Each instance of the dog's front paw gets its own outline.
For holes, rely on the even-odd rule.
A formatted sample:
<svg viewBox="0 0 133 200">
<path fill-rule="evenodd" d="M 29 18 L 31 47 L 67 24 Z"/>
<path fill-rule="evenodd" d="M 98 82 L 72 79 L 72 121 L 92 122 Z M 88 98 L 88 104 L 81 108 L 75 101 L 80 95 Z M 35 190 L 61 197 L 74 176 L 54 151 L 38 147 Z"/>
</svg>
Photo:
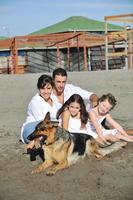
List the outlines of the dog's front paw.
<svg viewBox="0 0 133 200">
<path fill-rule="evenodd" d="M 46 175 L 49 176 L 53 176 L 54 174 L 55 173 L 47 172 Z"/>
<path fill-rule="evenodd" d="M 95 155 L 96 159 L 99 160 L 103 159 L 105 157 L 102 155 Z"/>
<path fill-rule="evenodd" d="M 33 174 L 38 173 L 39 173 L 43 170 L 39 167 L 38 167 L 34 169 L 33 169 L 31 173 Z"/>
<path fill-rule="evenodd" d="M 53 176 L 56 172 L 57 171 L 53 168 L 50 168 L 46 173 L 47 176 Z"/>
</svg>

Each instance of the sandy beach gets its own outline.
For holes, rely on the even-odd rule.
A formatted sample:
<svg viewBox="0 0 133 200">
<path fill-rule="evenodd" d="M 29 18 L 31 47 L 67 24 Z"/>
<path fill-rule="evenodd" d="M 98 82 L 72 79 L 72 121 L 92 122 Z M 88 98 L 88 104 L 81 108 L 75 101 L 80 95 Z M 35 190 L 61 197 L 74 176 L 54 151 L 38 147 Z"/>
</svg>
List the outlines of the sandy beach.
<svg viewBox="0 0 133 200">
<path fill-rule="evenodd" d="M 0 75 L 0 153 L 0 200 L 113 200 L 133 200 L 133 144 L 129 144 L 124 148 L 116 152 L 114 152 L 103 159 L 99 161 L 92 157 L 80 161 L 68 169 L 58 172 L 54 177 L 47 177 L 44 172 L 37 174 L 31 174 L 31 170 L 42 161 L 38 158 L 35 162 L 30 162 L 29 157 L 22 154 L 25 152 L 24 145 L 19 142 L 20 136 L 20 131 L 22 124 L 25 120 L 27 107 L 31 98 L 37 91 L 36 87 L 37 79 L 42 74 L 26 74 L 22 75 Z M 133 129 L 133 70 L 112 70 L 114 71 L 78 72 L 72 72 L 68 73 L 68 82 L 77 85 L 90 91 L 92 91 L 99 95 L 110 92 L 115 96 L 118 102 L 116 107 L 111 113 L 114 118 L 124 127 L 127 129 Z"/>
</svg>

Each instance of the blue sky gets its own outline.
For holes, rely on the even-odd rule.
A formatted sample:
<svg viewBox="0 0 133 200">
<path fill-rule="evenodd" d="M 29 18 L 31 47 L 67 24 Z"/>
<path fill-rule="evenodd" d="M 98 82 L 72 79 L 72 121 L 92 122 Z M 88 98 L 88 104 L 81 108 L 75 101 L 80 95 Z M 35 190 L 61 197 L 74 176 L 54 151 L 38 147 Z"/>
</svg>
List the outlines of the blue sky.
<svg viewBox="0 0 133 200">
<path fill-rule="evenodd" d="M 38 30 L 54 24 L 66 19 L 67 18 L 73 16 L 84 16 L 93 19 L 104 21 L 104 16 L 133 13 L 133 0 L 77 0 L 0 0 L 0 35 L 6 36 L 10 36 L 25 35 Z"/>
</svg>

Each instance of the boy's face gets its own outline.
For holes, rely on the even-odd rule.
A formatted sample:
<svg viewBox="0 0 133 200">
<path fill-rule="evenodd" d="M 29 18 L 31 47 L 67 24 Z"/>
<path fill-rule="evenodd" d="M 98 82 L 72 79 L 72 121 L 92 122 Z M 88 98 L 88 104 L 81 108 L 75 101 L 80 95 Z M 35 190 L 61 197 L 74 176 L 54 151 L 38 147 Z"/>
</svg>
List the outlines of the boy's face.
<svg viewBox="0 0 133 200">
<path fill-rule="evenodd" d="M 67 81 L 67 77 L 66 76 L 56 75 L 54 79 L 54 87 L 58 93 L 63 93 L 64 91 L 65 86 Z"/>
<path fill-rule="evenodd" d="M 108 101 L 107 99 L 101 102 L 99 102 L 98 109 L 99 113 L 103 115 L 106 114 L 111 110 L 112 106 Z"/>
</svg>

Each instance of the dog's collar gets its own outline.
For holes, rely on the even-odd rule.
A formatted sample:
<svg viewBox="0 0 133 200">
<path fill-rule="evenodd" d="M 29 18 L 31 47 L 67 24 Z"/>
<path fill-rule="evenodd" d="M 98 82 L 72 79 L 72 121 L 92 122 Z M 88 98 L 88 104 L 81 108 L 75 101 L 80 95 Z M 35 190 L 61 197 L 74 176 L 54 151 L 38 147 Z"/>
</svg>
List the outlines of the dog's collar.
<svg viewBox="0 0 133 200">
<path fill-rule="evenodd" d="M 69 140 L 70 138 L 70 132 L 69 132 L 64 129 L 60 127 L 57 127 L 55 138 L 55 140 L 59 140 L 57 139 L 62 138 L 64 140 Z"/>
</svg>

